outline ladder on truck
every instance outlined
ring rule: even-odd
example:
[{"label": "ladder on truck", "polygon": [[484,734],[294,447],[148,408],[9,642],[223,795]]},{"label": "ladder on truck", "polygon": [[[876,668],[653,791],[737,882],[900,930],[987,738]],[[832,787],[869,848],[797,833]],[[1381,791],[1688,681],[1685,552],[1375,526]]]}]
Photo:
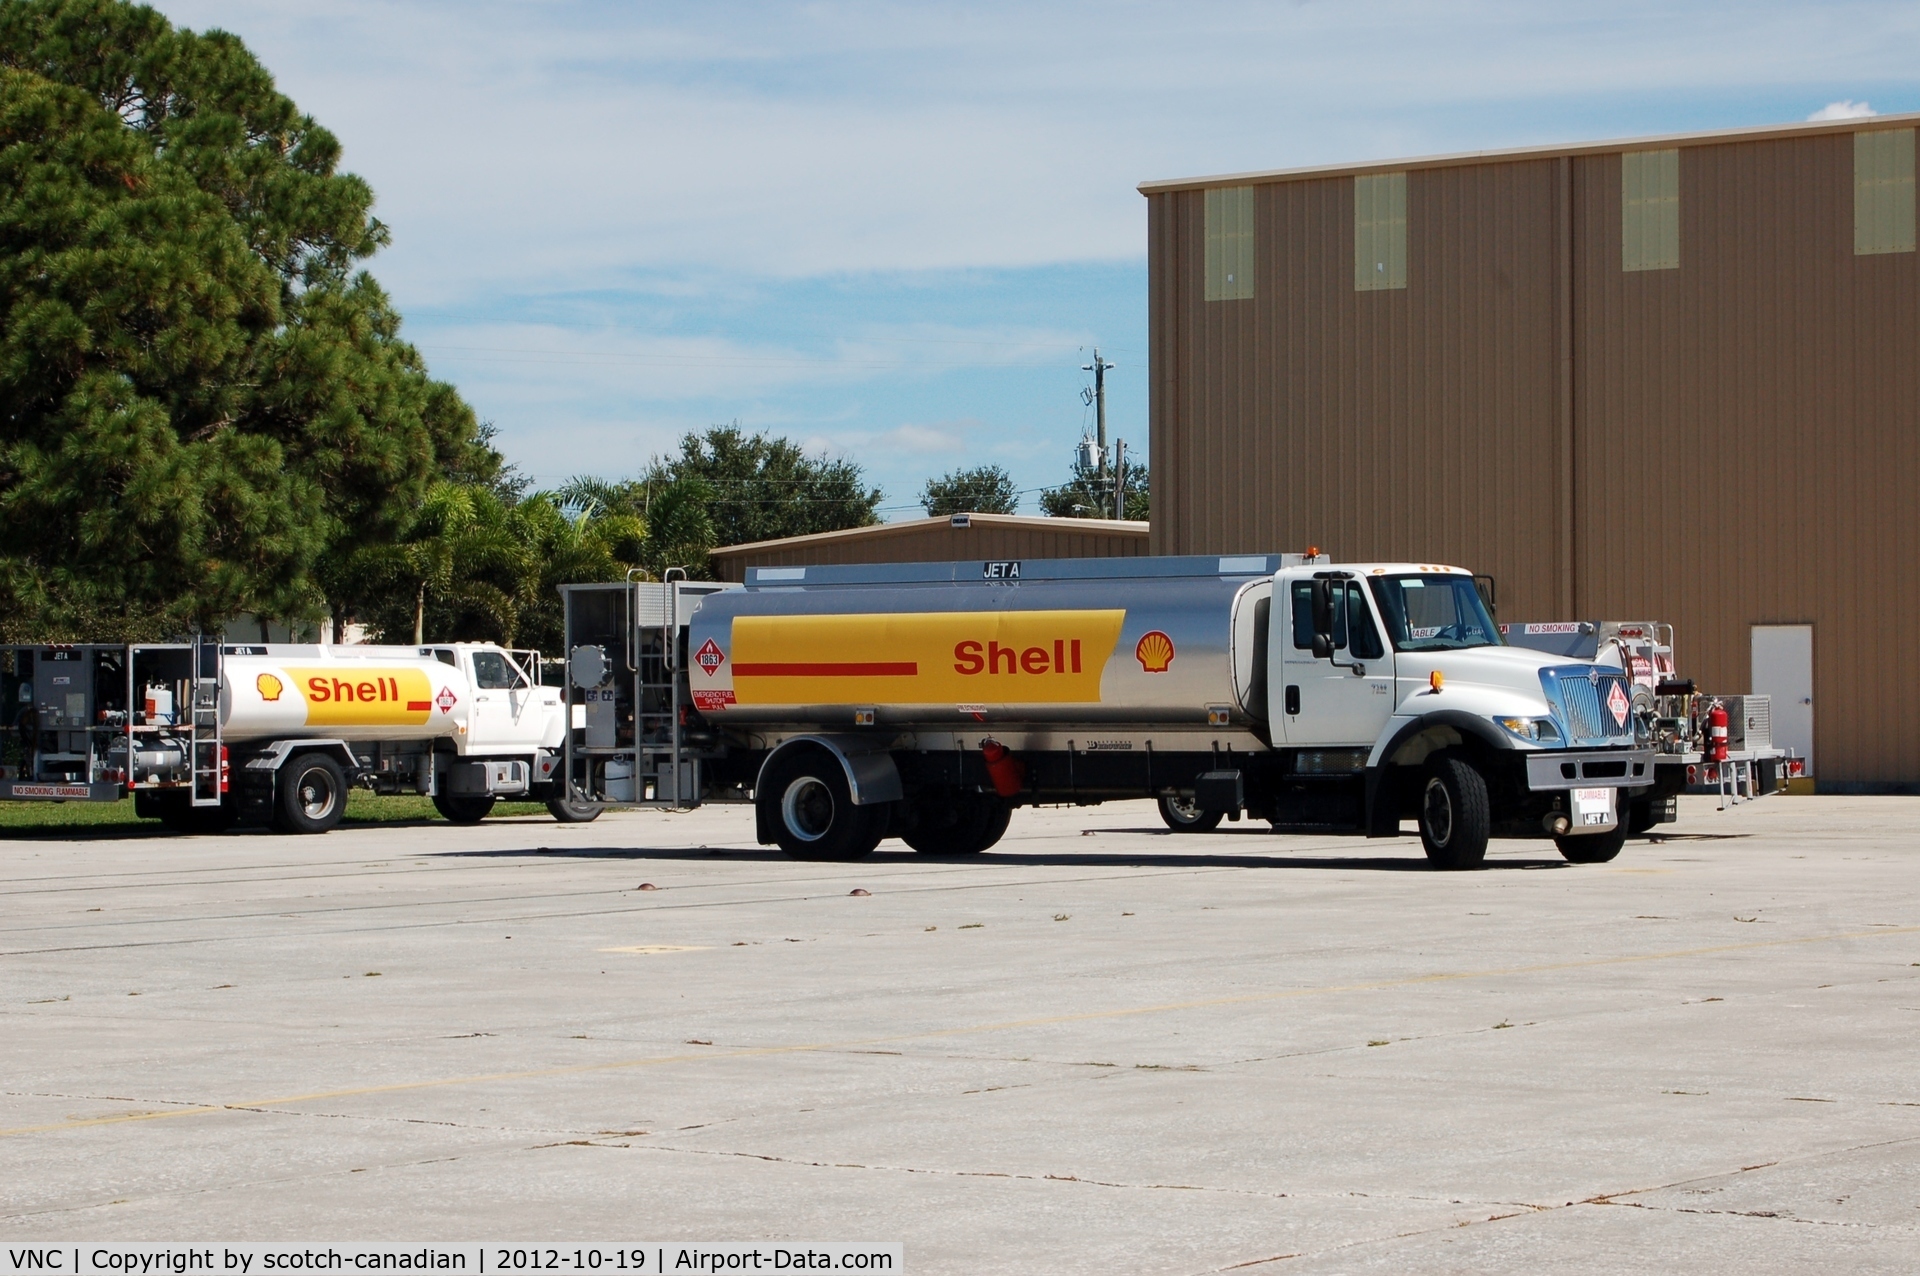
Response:
[{"label": "ladder on truck", "polygon": [[668,568],[659,582],[634,581],[635,662],[636,797],[639,805],[685,809],[700,805],[699,761],[685,747],[684,701],[681,686],[679,583],[688,578],[684,568]]},{"label": "ladder on truck", "polygon": [[191,773],[190,804],[194,807],[216,807],[221,804],[225,787],[225,765],[219,707],[223,652],[219,637],[196,634],[193,641],[188,720],[192,764]]}]

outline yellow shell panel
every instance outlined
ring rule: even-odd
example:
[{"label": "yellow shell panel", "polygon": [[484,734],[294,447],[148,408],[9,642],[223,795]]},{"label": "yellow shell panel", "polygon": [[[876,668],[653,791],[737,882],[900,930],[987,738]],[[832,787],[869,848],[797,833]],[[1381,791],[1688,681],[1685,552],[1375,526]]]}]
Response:
[{"label": "yellow shell panel", "polygon": [[434,711],[434,690],[425,673],[420,668],[338,664],[326,667],[289,668],[285,671],[305,702],[307,726],[402,726],[426,724]]},{"label": "yellow shell panel", "polygon": [[[735,617],[732,626],[731,674],[735,696],[740,705],[842,703],[881,705],[997,703],[1099,703],[1102,675],[1126,618],[1124,609]],[[697,690],[702,679],[698,669],[691,673]]]}]

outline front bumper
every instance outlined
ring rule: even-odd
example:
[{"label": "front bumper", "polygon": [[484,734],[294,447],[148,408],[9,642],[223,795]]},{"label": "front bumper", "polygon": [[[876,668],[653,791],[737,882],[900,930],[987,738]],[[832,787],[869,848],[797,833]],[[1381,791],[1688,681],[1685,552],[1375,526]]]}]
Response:
[{"label": "front bumper", "polygon": [[1654,779],[1654,752],[1650,749],[1630,750],[1551,750],[1527,753],[1525,757],[1528,786],[1533,792],[1577,788],[1636,788],[1651,784]]}]

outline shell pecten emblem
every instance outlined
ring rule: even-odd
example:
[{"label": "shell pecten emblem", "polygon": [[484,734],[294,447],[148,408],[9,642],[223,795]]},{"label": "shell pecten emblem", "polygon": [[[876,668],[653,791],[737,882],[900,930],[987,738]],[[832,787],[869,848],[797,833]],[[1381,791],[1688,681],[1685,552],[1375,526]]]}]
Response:
[{"label": "shell pecten emblem", "polygon": [[1155,629],[1144,634],[1137,643],[1134,653],[1144,672],[1151,674],[1163,673],[1168,670],[1175,656],[1175,646],[1169,635],[1162,631]]},{"label": "shell pecten emblem", "polygon": [[268,702],[278,702],[284,688],[280,679],[273,674],[263,672],[256,677],[256,687],[262,700]]}]

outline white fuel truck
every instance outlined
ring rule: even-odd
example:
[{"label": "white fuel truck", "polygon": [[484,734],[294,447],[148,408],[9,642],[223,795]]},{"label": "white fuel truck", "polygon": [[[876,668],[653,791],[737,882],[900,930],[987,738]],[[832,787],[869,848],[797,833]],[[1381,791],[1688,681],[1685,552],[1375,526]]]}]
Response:
[{"label": "white fuel truck", "polygon": [[1395,836],[1413,819],[1431,862],[1447,869],[1479,866],[1491,836],[1552,837],[1570,861],[1607,861],[1622,848],[1626,805],[1653,784],[1653,756],[1637,730],[1622,669],[1506,646],[1470,572],[1434,563],[1335,564],[1320,555],[1247,556],[753,568],[744,587],[684,582],[566,586],[568,702],[577,710],[563,758],[570,800],[584,810],[610,805],[692,806],[708,800],[752,802],[761,839],[800,859],[857,859],[890,835],[925,853],[976,854],[1000,838],[1016,805],[1156,797],[1170,826],[1197,831],[1246,814],[1285,830]]},{"label": "white fuel truck", "polygon": [[210,829],[240,822],[304,833],[325,832],[340,822],[349,785],[430,796],[447,818],[466,824],[482,819],[501,795],[545,800],[560,820],[590,819],[597,812],[568,804],[555,782],[567,713],[559,687],[540,685],[538,654],[473,643],[419,646],[226,645],[204,639],[193,643],[0,646],[0,799],[40,801],[115,801],[131,796],[139,813],[179,828]]}]

